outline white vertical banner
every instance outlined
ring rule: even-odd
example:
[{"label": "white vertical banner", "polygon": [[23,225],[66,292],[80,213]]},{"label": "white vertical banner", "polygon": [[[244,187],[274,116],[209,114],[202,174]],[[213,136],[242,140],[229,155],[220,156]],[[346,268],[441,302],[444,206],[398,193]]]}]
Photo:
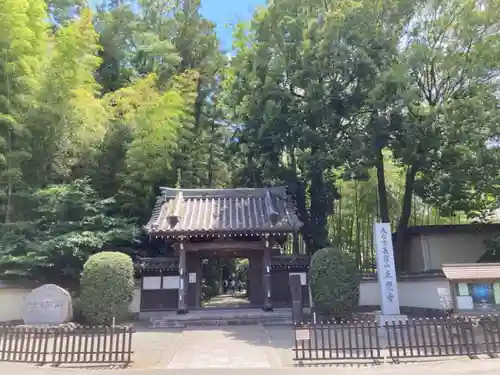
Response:
[{"label": "white vertical banner", "polygon": [[376,255],[376,261],[378,280],[381,292],[381,310],[383,315],[400,315],[400,309],[396,273],[395,268],[394,255],[391,230],[389,223],[374,223],[374,240]]}]

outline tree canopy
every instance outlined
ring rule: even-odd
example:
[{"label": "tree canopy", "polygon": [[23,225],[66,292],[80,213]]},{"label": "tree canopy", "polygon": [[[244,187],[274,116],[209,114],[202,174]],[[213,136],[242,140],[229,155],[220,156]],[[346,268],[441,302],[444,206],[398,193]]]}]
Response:
[{"label": "tree canopy", "polygon": [[400,269],[404,268],[404,235],[409,225],[465,222],[475,217],[484,218],[497,208],[500,166],[498,93],[500,54],[500,1],[382,0],[275,0],[256,10],[251,20],[235,26],[232,51],[223,51],[213,23],[200,14],[200,0],[168,1],[154,0],[106,1],[92,11],[83,0],[2,0],[0,8],[0,98],[0,272],[5,276],[72,282],[89,256],[105,248],[124,245],[131,253],[140,239],[139,229],[149,217],[159,186],[206,187],[260,187],[286,183],[304,226],[301,233],[309,253],[331,245],[353,253],[361,270],[374,266],[370,227],[376,218],[391,222],[396,232],[396,260]]}]

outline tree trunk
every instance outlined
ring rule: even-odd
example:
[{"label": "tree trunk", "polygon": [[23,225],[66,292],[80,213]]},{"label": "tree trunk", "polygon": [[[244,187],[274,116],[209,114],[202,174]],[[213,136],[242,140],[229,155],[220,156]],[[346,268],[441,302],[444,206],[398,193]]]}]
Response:
[{"label": "tree trunk", "polygon": [[306,245],[306,250],[309,255],[311,254],[311,248],[312,238],[310,235],[310,216],[307,207],[306,190],[304,185],[300,180],[297,173],[298,171],[295,149],[292,148],[290,152],[290,169],[285,177],[285,181],[287,181],[289,192],[294,198],[296,206],[298,218],[304,224],[300,230],[301,233]]},{"label": "tree trunk", "polygon": [[12,201],[13,182],[12,179],[12,165],[11,161],[12,155],[12,131],[9,127],[7,134],[7,149],[8,149],[6,157],[7,161],[7,196],[5,216],[5,223],[10,223],[11,219]]},{"label": "tree trunk", "polygon": [[311,190],[310,198],[311,202],[310,207],[310,214],[311,220],[309,230],[312,237],[312,253],[326,246],[328,238],[327,223],[327,202],[325,202],[326,196],[324,176],[321,168],[315,167],[311,172],[311,185],[310,192]]},{"label": "tree trunk", "polygon": [[[12,133],[12,123],[8,122],[7,125],[7,150],[6,155],[7,167],[7,184],[5,216],[4,222],[8,224],[11,220],[12,192],[13,187],[12,174]],[[6,87],[6,103],[7,115],[12,114],[11,107],[11,99],[10,95],[11,83],[9,74],[7,74],[5,83]],[[8,61],[7,57],[7,51],[5,49],[6,61]]]},{"label": "tree trunk", "polygon": [[363,271],[364,266],[365,258],[364,254],[362,254],[362,250],[360,244],[360,239],[361,235],[360,228],[359,207],[358,202],[358,183],[355,179],[354,183],[354,187],[355,197],[354,196],[355,204],[354,210],[355,216],[355,226],[356,230],[355,237],[356,256],[358,264],[359,269]]},{"label": "tree trunk", "polygon": [[[344,227],[342,212],[342,199],[341,197],[338,201],[338,211],[336,217],[337,215],[337,225],[335,229],[336,230],[335,237],[335,242],[336,246],[341,247],[342,237],[342,230]],[[339,193],[342,198],[342,191],[340,189]]]},{"label": "tree trunk", "polygon": [[214,149],[215,135],[214,137],[215,129],[215,123],[213,119],[212,118],[211,125],[211,142],[209,151],[208,170],[208,176],[207,187],[212,188],[213,180],[214,158]]},{"label": "tree trunk", "polygon": [[376,163],[377,179],[378,192],[379,200],[379,212],[381,221],[385,223],[389,223],[390,221],[388,204],[387,195],[387,189],[385,179],[385,174],[383,154],[381,148],[378,148],[377,153]]},{"label": "tree trunk", "polygon": [[405,235],[408,227],[412,209],[412,204],[413,190],[416,174],[418,169],[414,164],[407,169],[406,178],[404,190],[403,203],[401,215],[397,226],[395,243],[394,248],[394,254],[396,269],[399,271],[404,271],[405,259],[405,253],[404,249]]},{"label": "tree trunk", "polygon": [[297,211],[298,219],[304,224],[300,230],[302,236],[305,241],[307,248],[307,252],[310,256],[312,253],[311,248],[312,238],[310,235],[310,229],[309,231],[310,223],[309,213],[307,209],[306,196],[305,188],[302,183],[298,179],[291,184],[289,186],[293,192],[293,196],[295,201]]}]

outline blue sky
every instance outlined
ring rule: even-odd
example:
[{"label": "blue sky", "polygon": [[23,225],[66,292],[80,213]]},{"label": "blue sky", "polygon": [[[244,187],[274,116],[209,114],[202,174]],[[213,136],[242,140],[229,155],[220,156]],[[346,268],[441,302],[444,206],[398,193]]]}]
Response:
[{"label": "blue sky", "polygon": [[[201,0],[201,12],[203,16],[217,24],[217,34],[222,44],[223,50],[228,50],[231,48],[232,26],[236,24],[237,22],[250,20],[254,10],[257,7],[266,4],[266,0]],[[103,0],[89,0],[91,5],[95,5],[101,2]]]},{"label": "blue sky", "polygon": [[254,10],[259,6],[266,4],[266,0],[201,0],[201,13],[208,19],[217,24],[217,34],[221,40],[224,49],[230,49],[231,47],[232,26],[242,20],[246,21],[251,19]]}]

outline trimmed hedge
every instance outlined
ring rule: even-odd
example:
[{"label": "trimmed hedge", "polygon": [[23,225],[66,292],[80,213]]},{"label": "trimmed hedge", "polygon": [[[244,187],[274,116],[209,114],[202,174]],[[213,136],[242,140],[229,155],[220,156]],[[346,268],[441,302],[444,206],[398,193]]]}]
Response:
[{"label": "trimmed hedge", "polygon": [[86,322],[90,324],[103,325],[108,325],[112,323],[114,317],[116,323],[122,322],[128,317],[130,304],[132,300],[134,291],[134,269],[132,260],[128,255],[118,252],[101,252],[90,257],[84,265],[80,285],[80,305],[81,313]]},{"label": "trimmed hedge", "polygon": [[316,311],[325,318],[344,319],[348,317],[357,307],[359,303],[359,287],[361,278],[355,259],[352,255],[335,248],[325,248],[315,252],[311,259],[310,268],[310,282],[312,297]]}]

